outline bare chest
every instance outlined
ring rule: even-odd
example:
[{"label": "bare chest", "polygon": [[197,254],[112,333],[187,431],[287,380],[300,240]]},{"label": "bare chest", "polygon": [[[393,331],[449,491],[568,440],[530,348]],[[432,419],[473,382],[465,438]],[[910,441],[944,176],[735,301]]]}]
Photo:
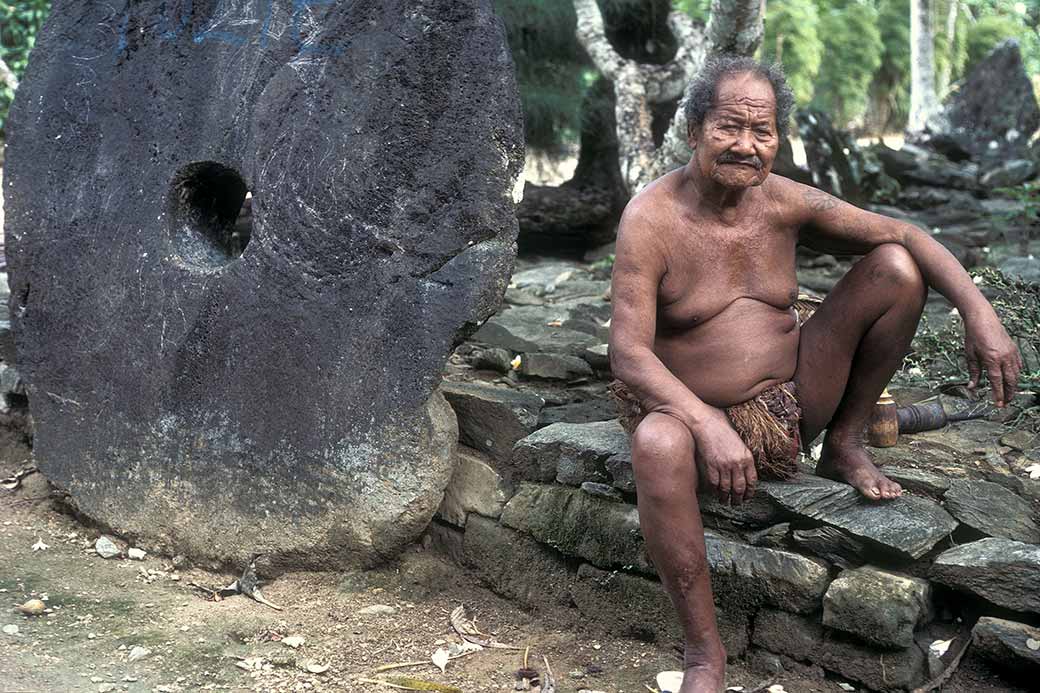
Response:
[{"label": "bare chest", "polygon": [[739,299],[752,299],[781,310],[787,309],[797,298],[798,288],[795,270],[795,251],[797,235],[794,229],[778,227],[767,220],[758,220],[740,227],[728,227],[703,223],[693,226],[677,236],[670,245],[667,271],[659,287],[658,300],[658,327],[669,330],[685,330],[704,324]]}]

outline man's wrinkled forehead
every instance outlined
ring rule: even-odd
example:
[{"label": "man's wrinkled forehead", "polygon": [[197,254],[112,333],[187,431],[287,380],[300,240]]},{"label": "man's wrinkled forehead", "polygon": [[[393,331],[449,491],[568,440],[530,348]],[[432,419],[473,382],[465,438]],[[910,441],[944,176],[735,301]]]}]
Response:
[{"label": "man's wrinkled forehead", "polygon": [[768,81],[756,75],[740,74],[726,77],[720,81],[717,87],[712,111],[718,114],[730,114],[749,115],[753,117],[775,117],[776,101],[772,86]]}]

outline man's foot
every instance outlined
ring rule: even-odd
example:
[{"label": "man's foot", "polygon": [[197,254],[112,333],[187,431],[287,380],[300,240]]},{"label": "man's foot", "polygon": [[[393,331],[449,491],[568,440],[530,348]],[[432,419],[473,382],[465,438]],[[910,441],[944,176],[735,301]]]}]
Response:
[{"label": "man's foot", "polygon": [[856,488],[869,500],[889,500],[901,496],[902,490],[900,485],[884,476],[874,464],[861,442],[833,440],[829,435],[824,442],[820,458],[816,468],[816,475],[846,483]]},{"label": "man's foot", "polygon": [[725,687],[726,653],[721,643],[709,654],[695,654],[688,649],[684,658],[684,671],[683,682],[678,693],[724,693]]}]

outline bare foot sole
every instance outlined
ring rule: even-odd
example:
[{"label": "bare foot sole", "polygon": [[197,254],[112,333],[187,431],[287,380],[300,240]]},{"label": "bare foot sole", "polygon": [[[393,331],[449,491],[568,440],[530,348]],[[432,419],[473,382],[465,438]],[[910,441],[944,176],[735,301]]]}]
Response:
[{"label": "bare foot sole", "polygon": [[678,693],[725,693],[725,665],[694,665],[685,668],[682,685]]},{"label": "bare foot sole", "polygon": [[819,476],[846,483],[856,488],[869,500],[889,500],[901,496],[903,490],[899,484],[889,479],[875,466],[871,457],[860,442],[838,442],[827,438],[824,443],[819,462],[815,472]]}]

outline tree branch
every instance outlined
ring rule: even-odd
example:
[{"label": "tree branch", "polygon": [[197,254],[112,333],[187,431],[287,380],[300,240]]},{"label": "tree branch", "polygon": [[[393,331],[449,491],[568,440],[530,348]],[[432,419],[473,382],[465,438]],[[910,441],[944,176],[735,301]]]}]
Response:
[{"label": "tree branch", "polygon": [[763,34],[764,0],[712,0],[711,12],[706,32],[710,52],[731,53],[747,56],[752,55],[760,44]]},{"label": "tree branch", "polygon": [[17,78],[4,61],[0,57],[0,81],[8,86],[12,91],[16,91],[19,83]]}]

